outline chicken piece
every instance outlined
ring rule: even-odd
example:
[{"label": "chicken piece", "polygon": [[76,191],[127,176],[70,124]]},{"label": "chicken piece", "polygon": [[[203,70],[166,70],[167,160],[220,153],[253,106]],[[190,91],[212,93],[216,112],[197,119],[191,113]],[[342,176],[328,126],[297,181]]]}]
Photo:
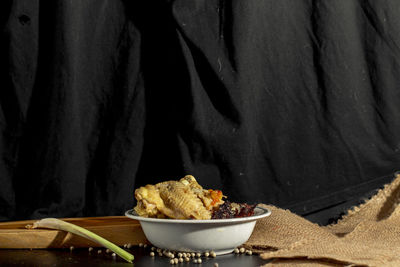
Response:
[{"label": "chicken piece", "polygon": [[218,190],[206,190],[201,187],[193,176],[187,175],[179,181],[168,181],[159,183],[155,185],[147,185],[135,190],[135,196],[138,202],[136,207],[134,208],[139,216],[161,218],[166,217],[178,219],[210,219],[213,209],[224,203],[222,192]]},{"label": "chicken piece", "polygon": [[141,216],[146,217],[150,217],[165,218],[165,215],[159,211],[165,209],[164,201],[161,198],[157,187],[153,185],[146,185],[145,187],[141,187],[135,190],[135,197],[137,200],[137,205],[134,209],[140,217]]},{"label": "chicken piece", "polygon": [[[189,186],[187,186],[180,182],[174,181],[168,181],[170,182],[159,183],[158,186],[160,192],[160,196],[164,201],[165,207],[168,209],[160,211],[170,218],[183,219],[211,219],[211,212],[207,210],[204,206],[202,202],[192,190]],[[167,211],[172,210],[173,212],[172,214]]]},{"label": "chicken piece", "polygon": [[214,190],[210,189],[206,190],[201,187],[197,182],[195,178],[191,175],[186,175],[185,177],[180,180],[180,182],[190,187],[191,189],[202,201],[207,210],[212,210],[216,208],[220,205],[224,203],[223,199],[221,198],[225,197],[220,190]]},{"label": "chicken piece", "polygon": [[204,190],[201,185],[199,185],[196,179],[191,175],[187,175],[178,181],[185,185],[190,187],[193,190]]}]

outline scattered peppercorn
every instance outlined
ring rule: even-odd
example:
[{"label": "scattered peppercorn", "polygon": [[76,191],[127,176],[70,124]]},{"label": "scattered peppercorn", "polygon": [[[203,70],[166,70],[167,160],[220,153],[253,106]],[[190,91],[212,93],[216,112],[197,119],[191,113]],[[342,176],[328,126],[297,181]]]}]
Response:
[{"label": "scattered peppercorn", "polygon": [[155,255],[155,254],[152,250],[150,253],[151,258],[152,257],[156,256]]}]

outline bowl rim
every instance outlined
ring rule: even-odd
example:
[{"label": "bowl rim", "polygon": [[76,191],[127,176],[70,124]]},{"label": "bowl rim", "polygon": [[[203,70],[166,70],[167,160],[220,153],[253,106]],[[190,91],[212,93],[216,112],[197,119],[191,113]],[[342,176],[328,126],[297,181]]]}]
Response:
[{"label": "bowl rim", "polygon": [[223,219],[215,219],[199,220],[177,219],[170,219],[152,218],[144,217],[140,216],[132,209],[126,211],[124,215],[130,218],[143,222],[167,223],[190,224],[209,224],[232,223],[236,223],[252,221],[260,219],[269,216],[272,212],[267,208],[257,206],[255,209],[255,214],[258,210],[258,214],[246,217],[235,218]]}]

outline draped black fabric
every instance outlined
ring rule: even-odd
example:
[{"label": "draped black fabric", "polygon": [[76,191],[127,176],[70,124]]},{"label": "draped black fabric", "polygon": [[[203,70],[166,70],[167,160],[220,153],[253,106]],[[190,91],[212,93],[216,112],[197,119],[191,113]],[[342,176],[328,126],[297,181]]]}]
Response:
[{"label": "draped black fabric", "polygon": [[0,220],[103,215],[120,215],[134,205],[133,191],[136,187],[169,179],[178,179],[186,174],[193,174],[204,187],[221,189],[230,200],[269,203],[306,215],[358,199],[391,180],[400,163],[400,0],[338,0],[326,1],[304,0],[265,0],[261,1],[225,0],[162,1],[114,0],[4,0],[0,5]]}]

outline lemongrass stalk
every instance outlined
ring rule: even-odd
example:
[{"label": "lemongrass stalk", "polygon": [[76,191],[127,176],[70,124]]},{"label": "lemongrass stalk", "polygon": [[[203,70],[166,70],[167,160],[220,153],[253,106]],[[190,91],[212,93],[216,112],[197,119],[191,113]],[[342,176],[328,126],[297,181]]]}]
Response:
[{"label": "lemongrass stalk", "polygon": [[38,228],[46,228],[59,230],[66,231],[71,233],[88,239],[100,244],[105,247],[111,250],[124,259],[129,262],[132,263],[134,256],[125,250],[119,247],[111,242],[88,230],[79,226],[54,218],[46,218],[40,220],[33,223],[33,225],[29,225],[26,227],[31,229]]}]

